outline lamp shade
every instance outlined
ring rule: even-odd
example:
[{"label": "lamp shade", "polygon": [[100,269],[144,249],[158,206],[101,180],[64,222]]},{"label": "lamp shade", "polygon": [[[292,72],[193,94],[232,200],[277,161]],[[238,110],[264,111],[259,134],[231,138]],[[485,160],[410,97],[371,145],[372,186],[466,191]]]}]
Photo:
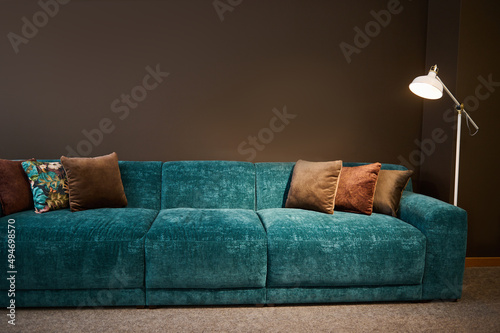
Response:
[{"label": "lamp shade", "polygon": [[437,74],[434,70],[430,70],[428,75],[416,77],[413,81],[409,86],[410,90],[415,94],[421,97],[428,99],[438,99],[442,97],[443,93],[443,86],[441,82],[436,78]]}]

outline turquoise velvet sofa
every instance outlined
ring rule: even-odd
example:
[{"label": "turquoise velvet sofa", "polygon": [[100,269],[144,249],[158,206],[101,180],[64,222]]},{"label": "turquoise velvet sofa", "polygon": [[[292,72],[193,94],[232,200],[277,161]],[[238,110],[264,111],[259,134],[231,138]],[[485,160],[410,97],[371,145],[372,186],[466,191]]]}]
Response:
[{"label": "turquoise velvet sofa", "polygon": [[[119,165],[128,203],[126,208],[105,208],[72,213],[67,209],[40,214],[25,211],[0,218],[0,268],[4,273],[9,272],[7,258],[7,225],[10,218],[16,222],[16,307],[82,306],[135,306],[313,303],[435,300],[461,298],[467,232],[467,216],[464,210],[435,199],[412,192],[411,182],[403,193],[398,218],[375,213],[369,216],[338,211],[331,215],[305,210],[284,208],[293,170],[294,163],[257,163],[220,161],[138,162],[120,161]],[[5,277],[0,282],[0,304],[7,307],[9,283]],[[381,169],[405,169],[399,165],[383,164]],[[355,163],[344,163],[344,167],[359,165]]]}]

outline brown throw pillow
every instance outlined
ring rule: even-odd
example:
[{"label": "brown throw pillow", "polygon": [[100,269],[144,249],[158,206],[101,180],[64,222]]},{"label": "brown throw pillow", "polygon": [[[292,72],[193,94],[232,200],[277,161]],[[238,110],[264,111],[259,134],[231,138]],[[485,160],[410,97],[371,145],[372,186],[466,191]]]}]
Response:
[{"label": "brown throw pillow", "polygon": [[354,167],[343,167],[339,183],[336,201],[336,210],[369,215],[372,214],[375,191],[379,172],[381,167],[381,163],[375,163]]},{"label": "brown throw pillow", "polygon": [[116,152],[105,156],[90,158],[69,158],[62,155],[61,162],[65,169],[68,181],[70,208],[72,212],[97,208],[114,208],[125,207],[127,203],[118,163],[118,158]]},{"label": "brown throw pillow", "polygon": [[390,215],[396,217],[402,193],[414,171],[408,170],[404,171],[400,170],[380,170],[379,176],[376,188],[373,207],[374,212]]},{"label": "brown throw pillow", "polygon": [[15,161],[0,159],[0,203],[3,215],[9,215],[21,211],[33,209],[33,196],[28,178],[21,164],[23,161]]},{"label": "brown throw pillow", "polygon": [[341,172],[342,166],[342,161],[318,162],[310,162],[299,159],[295,165],[288,195],[285,206],[287,208],[299,208],[318,211],[330,214],[333,214],[338,183],[338,178]]}]

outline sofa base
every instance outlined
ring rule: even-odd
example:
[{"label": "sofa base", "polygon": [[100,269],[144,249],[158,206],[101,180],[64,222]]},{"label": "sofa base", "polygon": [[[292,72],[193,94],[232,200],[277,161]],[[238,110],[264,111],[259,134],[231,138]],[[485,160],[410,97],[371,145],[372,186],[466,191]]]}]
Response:
[{"label": "sofa base", "polygon": [[147,289],[146,301],[148,306],[161,305],[169,306],[170,305],[227,305],[250,304],[262,304],[266,303],[266,292],[265,288],[256,288],[252,289]]},{"label": "sofa base", "polygon": [[361,302],[407,301],[420,300],[422,295],[422,285],[404,285],[402,286],[374,286],[358,287],[352,286],[346,287],[324,288],[271,288],[267,289],[267,303],[281,304],[286,303],[290,303],[294,304],[301,303],[338,303]]},{"label": "sofa base", "polygon": [[[90,289],[88,290],[17,290],[15,295],[16,307],[93,307],[116,306],[145,306],[145,294],[143,289]],[[9,299],[2,297],[1,304],[2,308],[8,306]],[[1,291],[2,295],[7,295],[7,291]]]},{"label": "sofa base", "polygon": [[[214,305],[224,305],[265,304],[270,307],[279,304],[300,304],[370,302],[412,301],[423,302],[428,301],[422,299],[422,285],[407,285],[403,286],[383,286],[316,288],[282,288],[224,289],[151,289],[147,291],[147,297],[142,289],[103,289],[81,290],[16,290],[16,307],[94,307],[117,306],[133,306],[143,308],[146,304],[150,309],[159,306],[176,306],[195,305],[199,306]],[[0,306],[4,307],[8,306],[8,300],[4,298],[1,302]],[[6,295],[7,291],[1,292]]]}]

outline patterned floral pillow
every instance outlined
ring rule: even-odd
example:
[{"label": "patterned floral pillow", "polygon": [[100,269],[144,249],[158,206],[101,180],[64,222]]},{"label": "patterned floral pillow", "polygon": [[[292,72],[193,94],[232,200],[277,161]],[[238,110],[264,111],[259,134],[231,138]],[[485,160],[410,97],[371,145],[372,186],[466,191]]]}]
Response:
[{"label": "patterned floral pillow", "polygon": [[65,171],[61,163],[59,162],[49,162],[51,163],[40,162],[35,160],[22,162],[22,166],[29,179],[33,196],[35,211],[37,213],[43,213],[48,211],[60,209],[69,207],[69,200],[67,182]]}]

